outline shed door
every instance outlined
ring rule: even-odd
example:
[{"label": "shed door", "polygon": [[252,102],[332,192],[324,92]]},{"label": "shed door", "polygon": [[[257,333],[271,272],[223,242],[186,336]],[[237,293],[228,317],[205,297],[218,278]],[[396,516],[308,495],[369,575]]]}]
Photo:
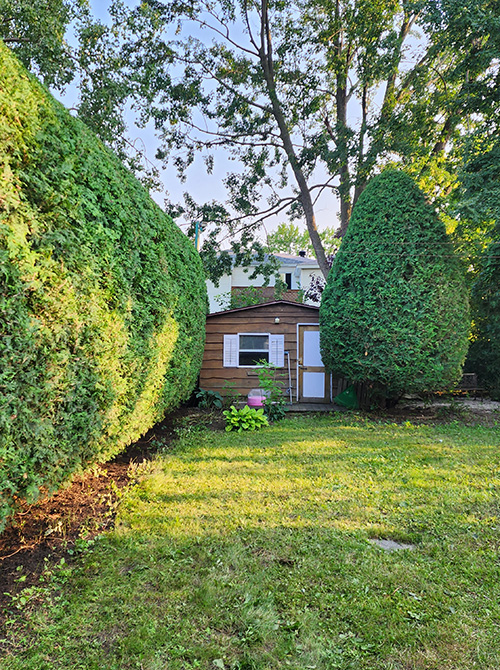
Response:
[{"label": "shed door", "polygon": [[299,325],[298,385],[298,396],[299,402],[323,403],[330,403],[330,375],[327,374],[322,362],[319,343],[319,326],[315,325]]}]

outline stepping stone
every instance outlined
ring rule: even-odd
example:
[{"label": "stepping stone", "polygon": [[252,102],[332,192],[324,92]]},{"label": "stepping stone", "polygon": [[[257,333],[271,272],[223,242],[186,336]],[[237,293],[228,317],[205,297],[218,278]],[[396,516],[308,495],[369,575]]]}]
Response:
[{"label": "stepping stone", "polygon": [[378,546],[386,551],[390,552],[407,549],[408,550],[412,550],[416,547],[414,545],[410,544],[399,543],[391,540],[381,539],[369,539],[369,542],[373,544]]}]

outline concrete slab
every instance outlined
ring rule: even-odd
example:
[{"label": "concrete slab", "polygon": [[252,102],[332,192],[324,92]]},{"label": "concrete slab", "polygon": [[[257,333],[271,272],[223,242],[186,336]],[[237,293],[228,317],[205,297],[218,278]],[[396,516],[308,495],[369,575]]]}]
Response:
[{"label": "concrete slab", "polygon": [[391,552],[402,550],[412,550],[416,547],[411,544],[399,543],[391,540],[383,539],[370,539],[369,542],[381,548],[386,551]]},{"label": "concrete slab", "polygon": [[287,405],[286,408],[287,412],[324,412],[343,411],[347,411],[346,408],[330,403],[304,403],[296,402],[291,405]]}]

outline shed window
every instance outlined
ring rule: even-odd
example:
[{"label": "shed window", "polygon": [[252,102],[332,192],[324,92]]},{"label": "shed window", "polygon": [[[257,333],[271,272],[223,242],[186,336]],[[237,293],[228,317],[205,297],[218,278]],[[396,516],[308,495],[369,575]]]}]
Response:
[{"label": "shed window", "polygon": [[224,367],[257,367],[259,361],[265,360],[279,367],[284,367],[284,336],[265,333],[241,333],[233,335],[224,335],[224,351],[223,353]]},{"label": "shed window", "polygon": [[239,339],[238,362],[239,366],[255,366],[262,360],[269,361],[269,334],[239,334]]}]

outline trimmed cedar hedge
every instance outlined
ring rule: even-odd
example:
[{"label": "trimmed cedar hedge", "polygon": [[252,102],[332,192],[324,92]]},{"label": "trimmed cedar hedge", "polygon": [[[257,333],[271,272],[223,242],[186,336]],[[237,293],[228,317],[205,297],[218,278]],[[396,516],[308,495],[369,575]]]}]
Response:
[{"label": "trimmed cedar hedge", "polygon": [[500,400],[500,221],[493,232],[496,238],[483,253],[480,259],[480,271],[472,288],[473,328],[472,338],[465,367],[471,372],[477,372],[481,383],[488,391],[492,399]]},{"label": "trimmed cedar hedge", "polygon": [[17,499],[35,500],[41,486],[53,490],[72,474],[88,464],[110,458],[147,431],[158,420],[190,395],[201,367],[207,299],[202,264],[192,244],[150,198],[140,184],[83,124],[72,117],[16,60],[0,42],[0,529]]},{"label": "trimmed cedar hedge", "polygon": [[437,391],[450,388],[459,378],[467,349],[470,324],[467,294],[460,265],[442,223],[417,186],[409,176],[396,170],[388,169],[369,182],[354,208],[349,227],[335,260],[322,296],[320,313],[321,351],[326,367],[336,374],[358,382],[366,382],[372,390],[373,400],[395,399],[405,392]]}]

